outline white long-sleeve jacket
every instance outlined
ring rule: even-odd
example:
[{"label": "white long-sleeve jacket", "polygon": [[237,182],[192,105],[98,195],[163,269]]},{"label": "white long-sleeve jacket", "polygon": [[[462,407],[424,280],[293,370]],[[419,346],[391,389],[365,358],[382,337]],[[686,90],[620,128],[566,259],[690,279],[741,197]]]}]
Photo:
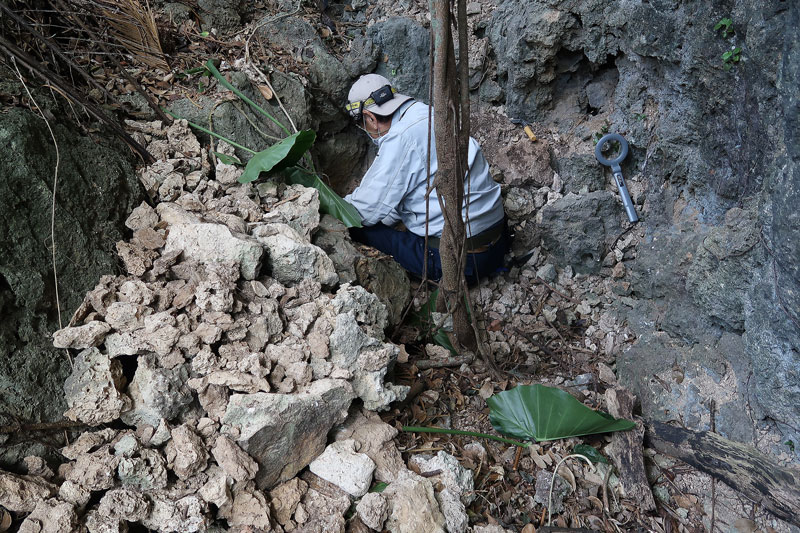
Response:
[{"label": "white long-sleeve jacket", "polygon": [[[428,105],[412,100],[402,105],[394,114],[389,132],[378,139],[378,155],[358,186],[353,192],[345,197],[360,213],[363,225],[370,226],[381,222],[389,226],[401,220],[408,230],[419,236],[425,236],[426,199],[425,194],[427,185],[426,174],[428,123]],[[465,175],[464,191],[465,201],[462,207],[462,215],[467,225],[467,236],[476,235],[501,221],[504,216],[500,186],[490,178],[488,164],[476,140],[470,138],[468,155],[469,183]],[[429,198],[429,236],[441,237],[444,220],[434,188]],[[438,167],[435,146],[435,135],[431,147],[431,184],[435,176]],[[469,207],[467,220],[467,202]]]}]

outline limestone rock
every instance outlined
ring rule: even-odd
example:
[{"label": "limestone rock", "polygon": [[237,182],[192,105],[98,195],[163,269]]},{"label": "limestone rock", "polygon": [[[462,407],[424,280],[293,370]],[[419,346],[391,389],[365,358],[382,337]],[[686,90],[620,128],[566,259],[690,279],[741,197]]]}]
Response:
[{"label": "limestone rock", "polygon": [[172,430],[172,437],[165,450],[168,466],[180,479],[184,480],[190,478],[198,472],[204,470],[207,464],[208,454],[202,441],[188,426],[182,425]]},{"label": "limestone rock", "polygon": [[352,496],[357,498],[363,496],[369,489],[375,467],[375,463],[366,455],[362,453],[357,453],[357,443],[353,440],[340,440],[329,445],[322,454],[309,464],[309,470],[321,478],[334,484]]},{"label": "limestone rock", "polygon": [[234,235],[226,226],[218,224],[199,223],[201,224],[176,224],[171,227],[165,250],[181,250],[186,258],[202,263],[238,262],[243,279],[254,279],[258,273],[263,249],[258,243],[243,235]]},{"label": "limestone rock", "polygon": [[343,421],[354,395],[350,384],[342,380],[324,379],[313,382],[306,390],[291,395],[264,393],[231,396],[223,423],[239,430],[238,444],[254,458],[260,466],[256,481],[259,487],[268,488],[291,478],[324,450],[327,433],[334,425]]},{"label": "limestone rock", "polygon": [[364,402],[365,408],[371,410],[386,409],[391,402],[404,399],[409,387],[383,383],[389,367],[397,357],[398,349],[394,345],[380,342],[376,339],[367,335],[358,325],[354,311],[344,314],[337,315],[333,332],[330,338],[331,363],[351,373],[353,389]]},{"label": "limestone rock", "polygon": [[[560,513],[564,511],[564,499],[570,490],[570,484],[559,475],[555,475],[555,480],[553,481],[554,474],[545,470],[538,470],[536,477],[534,501],[545,506],[552,505],[552,513]],[[548,501],[550,498],[550,489],[551,481],[553,485],[552,500]]]},{"label": "limestone rock", "polygon": [[224,435],[217,436],[216,442],[212,450],[212,454],[217,463],[225,472],[229,476],[237,481],[244,481],[251,480],[255,478],[259,468],[256,462],[234,442]]},{"label": "limestone rock", "polygon": [[144,526],[160,533],[195,533],[199,531],[205,531],[208,527],[208,519],[206,515],[206,504],[196,496],[186,496],[177,500],[173,500],[156,493],[152,495],[152,508],[148,516],[141,521]]},{"label": "limestone rock", "polygon": [[99,345],[111,327],[104,322],[96,321],[92,321],[82,326],[69,327],[56,331],[53,335],[53,345],[57,348],[66,348],[81,349],[94,347]]},{"label": "limestone rock", "polygon": [[232,508],[228,522],[231,526],[244,528],[246,527],[263,531],[271,531],[270,516],[270,507],[263,492],[253,488],[246,488],[234,491]]},{"label": "limestone rock", "polygon": [[102,515],[132,522],[142,521],[150,512],[151,505],[147,498],[142,494],[133,490],[122,488],[110,490],[104,494],[100,501],[98,510]]},{"label": "limestone rock", "polygon": [[464,533],[469,523],[466,508],[475,498],[472,471],[461,466],[457,459],[444,451],[440,451],[435,457],[413,456],[410,464],[416,465],[421,474],[440,472],[429,479],[433,482],[440,482],[443,487],[436,496],[446,520],[448,533]]},{"label": "limestone rock", "polygon": [[54,499],[47,500],[38,502],[32,512],[28,515],[20,526],[19,533],[70,533],[78,531],[78,520],[76,512],[71,504]]},{"label": "limestone rock", "polygon": [[120,459],[110,453],[111,448],[110,445],[103,445],[96,451],[78,456],[71,469],[64,478],[75,483],[90,491],[106,490],[114,486],[114,475]]},{"label": "limestone rock", "polygon": [[134,231],[147,228],[153,228],[158,223],[159,217],[155,210],[145,202],[143,202],[134,209],[125,221],[125,226]]},{"label": "limestone rock", "polygon": [[399,471],[407,469],[393,439],[399,433],[394,427],[382,421],[376,413],[368,411],[358,410],[351,414],[345,422],[336,429],[335,440],[353,439],[360,444],[359,452],[365,454],[375,463],[376,467],[374,474],[376,480],[387,483],[394,481]]},{"label": "limestone rock", "polygon": [[21,476],[6,472],[0,471],[0,505],[5,508],[13,512],[31,512],[36,507],[37,503],[45,500],[57,492],[57,488],[41,478],[34,476]]},{"label": "limestone rock", "polygon": [[192,394],[186,385],[187,377],[187,370],[182,366],[169,370],[157,366],[154,355],[138,357],[138,367],[128,390],[133,402],[133,409],[120,415],[123,421],[131,425],[148,425],[157,427],[162,419],[171,419],[178,415],[192,400]]},{"label": "limestone rock", "polygon": [[385,528],[391,533],[444,533],[445,519],[435,498],[433,486],[430,481],[408,470],[402,470],[396,479],[382,492],[389,504],[389,515]]},{"label": "limestone rock", "polygon": [[304,481],[296,477],[277,486],[270,491],[270,497],[274,511],[274,517],[285,529],[293,526],[291,519],[302,499],[308,489],[308,484]]},{"label": "limestone rock", "polygon": [[306,241],[303,236],[286,224],[274,223],[259,227],[252,231],[257,240],[264,246],[266,254],[265,261],[271,275],[279,282],[290,285],[296,284],[305,279],[311,279],[329,286],[338,282],[338,277],[331,259],[319,248]]},{"label": "limestone rock", "polygon": [[359,517],[366,526],[375,531],[381,531],[385,522],[388,517],[388,505],[386,500],[382,494],[373,492],[365,494],[360,500],[356,506],[356,511]]},{"label": "limestone rock", "polygon": [[166,488],[168,482],[166,461],[157,449],[142,449],[137,456],[121,459],[117,470],[118,476],[124,487],[135,489],[141,491],[149,491]]},{"label": "limestone rock", "polygon": [[120,361],[111,359],[96,348],[90,348],[79,353],[74,362],[73,372],[63,384],[68,407],[65,416],[71,420],[80,421],[93,426],[111,422],[119,417],[121,412],[131,408],[131,399],[120,391],[123,387],[123,376]]}]

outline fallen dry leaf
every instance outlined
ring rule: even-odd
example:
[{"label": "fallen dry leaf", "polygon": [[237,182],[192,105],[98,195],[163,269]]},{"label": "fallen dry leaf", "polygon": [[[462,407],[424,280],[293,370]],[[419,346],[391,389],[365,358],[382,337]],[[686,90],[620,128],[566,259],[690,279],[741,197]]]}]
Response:
[{"label": "fallen dry leaf", "polygon": [[264,85],[259,85],[258,88],[264,99],[268,101],[272,99],[274,95],[272,91],[268,86]]}]

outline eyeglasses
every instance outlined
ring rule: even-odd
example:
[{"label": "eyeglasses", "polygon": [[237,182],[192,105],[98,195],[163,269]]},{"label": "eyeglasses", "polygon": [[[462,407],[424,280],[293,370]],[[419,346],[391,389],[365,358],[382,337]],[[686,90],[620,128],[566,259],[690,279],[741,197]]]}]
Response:
[{"label": "eyeglasses", "polygon": [[377,105],[381,105],[393,99],[394,95],[398,91],[389,85],[386,85],[370,93],[369,99],[348,104],[345,108],[350,114],[350,115],[359,120],[365,108],[374,104]]}]

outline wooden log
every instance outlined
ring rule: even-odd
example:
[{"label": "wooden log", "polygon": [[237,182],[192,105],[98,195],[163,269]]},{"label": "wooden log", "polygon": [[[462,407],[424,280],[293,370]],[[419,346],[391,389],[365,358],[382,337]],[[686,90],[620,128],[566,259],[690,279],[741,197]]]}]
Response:
[{"label": "wooden log", "polygon": [[776,460],[750,446],[729,440],[711,432],[697,432],[676,427],[660,422],[648,422],[646,434],[648,446],[664,454],[677,458],[723,482],[765,508],[777,517],[795,526],[800,526],[800,469],[779,464]]},{"label": "wooden log", "polygon": [[[645,430],[641,420],[637,420],[637,427],[629,431],[617,432],[613,434],[611,443],[605,448],[606,453],[610,456],[619,474],[620,483],[625,496],[638,502],[641,509],[647,511],[652,511],[656,509],[655,501],[646,474],[643,456],[643,439]],[[633,419],[633,409],[635,402],[635,396],[626,389],[607,389],[605,396],[607,407],[610,414],[617,418]]]}]

